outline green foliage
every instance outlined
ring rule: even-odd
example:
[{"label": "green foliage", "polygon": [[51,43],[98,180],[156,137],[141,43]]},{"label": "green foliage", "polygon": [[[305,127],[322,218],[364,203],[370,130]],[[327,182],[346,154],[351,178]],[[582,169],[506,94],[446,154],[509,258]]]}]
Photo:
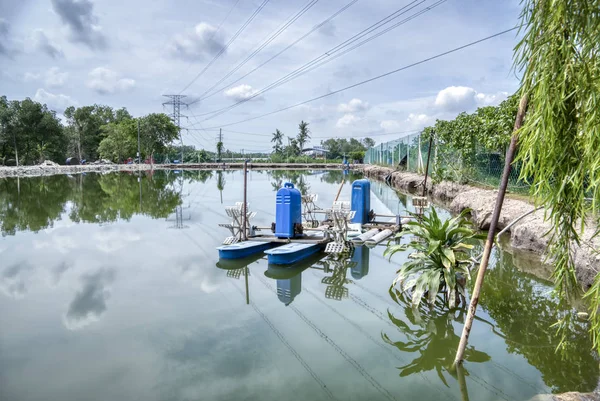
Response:
[{"label": "green foliage", "polygon": [[[389,321],[406,337],[401,340],[393,340],[386,334],[382,332],[382,339],[388,344],[398,349],[404,355],[417,352],[418,356],[406,365],[398,367],[400,377],[405,377],[413,374],[435,370],[439,378],[445,386],[449,387],[444,371],[454,378],[455,372],[452,368],[456,349],[460,340],[459,336],[455,333],[454,322],[459,323],[464,321],[465,309],[453,310],[452,311],[445,309],[444,304],[438,300],[432,307],[426,307],[422,304],[417,307],[411,305],[403,293],[391,287],[390,292],[392,299],[402,307],[406,315],[405,319],[396,318],[392,313],[388,311]],[[465,360],[471,363],[484,363],[490,361],[492,357],[484,352],[476,350],[472,345],[465,350]]]},{"label": "green foliage", "polygon": [[284,135],[279,129],[275,129],[277,130],[272,134],[273,136],[272,140],[270,141],[275,144],[273,147],[273,151],[275,154],[279,154],[282,152],[283,146],[283,139]]},{"label": "green foliage", "polygon": [[557,356],[553,351],[561,342],[561,334],[550,328],[564,312],[570,312],[570,306],[562,305],[558,298],[546,290],[552,283],[522,272],[539,270],[539,260],[515,256],[496,248],[494,259],[498,261],[493,267],[487,270],[481,297],[480,304],[486,312],[496,323],[497,335],[504,336],[508,352],[521,355],[533,366],[539,370],[545,383],[552,388],[552,393],[561,393],[569,391],[590,392],[596,388],[600,369],[598,363],[590,349],[592,345],[591,338],[585,334],[588,329],[587,322],[574,319],[567,333],[568,339],[566,351]]},{"label": "green foliage", "polygon": [[[522,164],[521,177],[530,181],[533,197],[545,206],[553,228],[550,241],[549,255],[555,266],[554,277],[557,292],[567,301],[579,292],[573,257],[573,245],[580,243],[585,221],[590,217],[600,224],[600,152],[600,56],[598,52],[600,25],[600,9],[597,1],[572,0],[557,0],[550,2],[524,0],[524,8],[521,16],[525,34],[516,49],[515,59],[516,67],[523,71],[521,92],[529,101],[527,115],[519,134],[519,160]],[[600,351],[600,275],[598,275],[593,286],[587,294],[591,309],[592,335],[596,349]]]},{"label": "green foliage", "polygon": [[328,150],[327,157],[329,159],[342,159],[345,155],[351,158],[351,155],[358,156],[360,151],[362,156],[362,157],[354,160],[360,160],[364,155],[366,148],[364,141],[368,142],[371,138],[365,138],[362,142],[354,138],[349,139],[343,138],[331,138],[321,142],[321,145]]},{"label": "green foliage", "polygon": [[160,113],[152,113],[140,118],[140,126],[141,134],[140,138],[142,153],[147,159],[153,156],[155,152],[160,152],[165,150],[167,145],[179,137],[179,133],[178,128],[166,114]]},{"label": "green foliage", "polygon": [[224,145],[223,142],[219,141],[216,146],[217,161],[220,162],[222,157],[222,153]]},{"label": "green foliage", "polygon": [[457,307],[461,300],[456,296],[460,294],[464,298],[466,281],[470,279],[470,267],[472,263],[469,251],[473,248],[472,242],[477,239],[483,239],[482,235],[476,234],[471,225],[464,217],[470,210],[463,211],[460,215],[442,222],[435,209],[431,208],[430,213],[405,225],[402,231],[396,235],[397,241],[410,235],[408,244],[389,244],[383,255],[391,258],[394,254],[411,248],[415,251],[409,255],[409,260],[403,264],[397,272],[397,276],[393,282],[392,287],[398,285],[401,291],[411,293],[413,306],[418,306],[425,295],[430,305],[435,304],[439,293],[444,294],[445,301],[450,309]]},{"label": "green foliage", "polygon": [[301,121],[299,125],[299,132],[296,138],[300,149],[302,151],[304,147],[304,145],[310,138],[310,131],[308,127],[309,125],[310,124],[304,121]]},{"label": "green foliage", "polygon": [[363,138],[362,141],[363,146],[367,149],[375,146],[375,142],[376,143],[372,138],[366,137],[367,138]]},{"label": "green foliage", "polygon": [[18,158],[20,165],[35,164],[49,158],[55,161],[62,161],[67,145],[67,139],[59,120],[54,111],[49,110],[46,106],[27,98],[22,101],[9,101],[3,95],[0,99],[0,160],[15,165]]},{"label": "green foliage", "polygon": [[297,139],[296,138],[288,137],[288,145],[283,148],[282,152],[285,157],[293,157],[298,156],[301,154],[301,150]]},{"label": "green foliage", "polygon": [[98,149],[99,156],[117,163],[121,163],[128,158],[137,152],[137,125],[134,119],[124,119],[119,122],[115,122],[102,126],[102,130],[104,137],[100,143]]}]

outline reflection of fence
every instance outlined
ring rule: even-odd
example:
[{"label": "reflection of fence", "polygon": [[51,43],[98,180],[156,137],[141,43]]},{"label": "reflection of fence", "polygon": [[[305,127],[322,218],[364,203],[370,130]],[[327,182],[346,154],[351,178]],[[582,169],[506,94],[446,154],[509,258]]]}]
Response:
[{"label": "reflection of fence", "polygon": [[[446,146],[435,138],[431,147],[431,157],[429,174],[434,182],[445,180],[466,184],[467,183],[489,187],[498,187],[504,166],[504,152],[489,151],[475,143],[469,152],[459,152]],[[421,134],[415,134],[369,148],[366,152],[365,163],[394,167],[399,170],[423,174],[425,169],[429,152],[429,139],[421,138]],[[510,191],[525,192],[529,189],[527,184],[519,179],[520,171],[520,165],[514,164],[509,179],[509,187]]]}]

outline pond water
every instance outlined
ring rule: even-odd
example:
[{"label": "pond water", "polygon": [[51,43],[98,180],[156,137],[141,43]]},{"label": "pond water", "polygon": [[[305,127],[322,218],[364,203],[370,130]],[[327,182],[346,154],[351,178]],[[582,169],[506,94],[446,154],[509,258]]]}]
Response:
[{"label": "pond water", "polygon": [[[553,351],[559,341],[552,326],[558,316],[557,302],[550,296],[550,283],[522,272],[511,253],[495,250],[466,355],[465,370],[466,386],[460,386],[455,373],[448,370],[455,354],[465,313],[437,311],[420,315],[389,297],[388,289],[397,268],[407,257],[398,253],[389,263],[383,256],[384,247],[357,249],[351,260],[330,260],[320,254],[304,263],[285,269],[269,266],[263,257],[236,263],[219,263],[216,248],[229,233],[216,224],[229,222],[223,208],[242,199],[243,174],[238,171],[156,172],[152,175],[119,173],[0,180],[0,400],[350,400],[528,400],[539,393],[594,390],[600,372],[583,324],[576,324],[570,348],[563,359]],[[319,193],[319,206],[330,206],[343,177],[348,182],[358,177],[335,171],[251,171],[248,178],[250,210],[258,212],[253,223],[264,227],[274,220],[275,190],[290,179],[304,192]],[[411,199],[379,183],[372,183],[372,206],[378,213],[404,212]],[[349,199],[350,189],[346,184],[339,199]]]}]

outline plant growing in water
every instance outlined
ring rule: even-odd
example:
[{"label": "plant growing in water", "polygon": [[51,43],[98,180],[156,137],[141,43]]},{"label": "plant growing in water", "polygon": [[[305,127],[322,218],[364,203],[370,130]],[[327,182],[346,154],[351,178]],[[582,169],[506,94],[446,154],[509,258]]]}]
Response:
[{"label": "plant growing in water", "polygon": [[422,299],[426,297],[430,305],[434,304],[439,294],[443,295],[444,302],[451,309],[457,307],[460,303],[459,295],[465,298],[465,286],[470,277],[470,267],[472,263],[470,251],[473,247],[472,241],[485,238],[482,234],[477,234],[470,223],[464,217],[470,210],[464,210],[460,215],[442,222],[433,206],[430,213],[416,220],[406,224],[401,232],[396,235],[397,242],[403,238],[409,237],[409,242],[404,244],[389,244],[383,255],[391,258],[396,253],[410,248],[415,250],[409,256],[409,260],[403,264],[397,272],[397,276],[393,282],[392,287],[399,286],[400,291],[410,293],[413,306],[418,307]]}]

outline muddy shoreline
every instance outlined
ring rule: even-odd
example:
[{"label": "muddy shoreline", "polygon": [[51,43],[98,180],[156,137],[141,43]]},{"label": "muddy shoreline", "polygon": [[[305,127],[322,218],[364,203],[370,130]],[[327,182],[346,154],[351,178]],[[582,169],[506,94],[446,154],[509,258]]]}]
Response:
[{"label": "muddy shoreline", "polygon": [[[478,228],[484,230],[489,228],[494,205],[498,191],[478,188],[472,186],[443,181],[435,185],[427,181],[427,193],[433,201],[442,205],[454,213],[459,213],[467,208],[471,209],[471,219]],[[544,210],[539,210],[522,219],[508,230],[507,235],[510,235],[510,246],[515,249],[532,252],[544,258],[549,241],[547,234],[551,228],[551,224],[544,219]],[[575,262],[577,278],[584,289],[588,289],[592,284],[596,275],[600,269],[600,256],[594,252],[593,248],[600,249],[600,238],[591,239],[594,228],[588,227],[584,233],[581,245],[573,244],[573,258]],[[393,187],[401,191],[414,194],[422,192],[424,176],[413,173],[396,171],[391,168],[367,165],[362,170],[366,177],[383,180]],[[523,214],[535,209],[532,204],[523,200],[509,198],[505,199],[498,225],[499,229],[503,229],[511,222]]]}]

